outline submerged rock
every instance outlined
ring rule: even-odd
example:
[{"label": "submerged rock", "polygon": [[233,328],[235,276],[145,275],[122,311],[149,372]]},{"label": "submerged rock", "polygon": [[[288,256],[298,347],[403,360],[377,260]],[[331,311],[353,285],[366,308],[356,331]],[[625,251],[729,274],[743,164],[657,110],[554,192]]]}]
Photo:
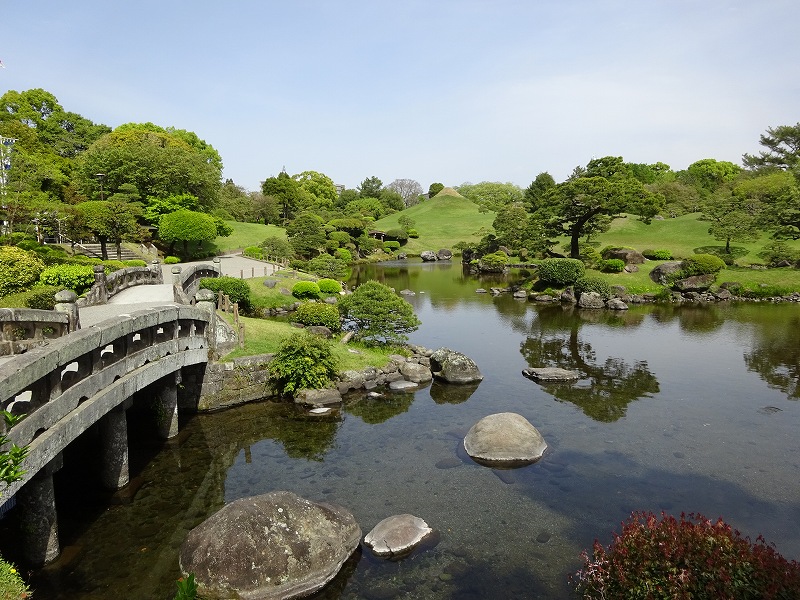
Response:
[{"label": "submerged rock", "polygon": [[423,519],[409,514],[402,514],[389,517],[380,522],[365,536],[364,543],[371,548],[377,556],[392,557],[409,553],[417,546],[433,531]]},{"label": "submerged rock", "polygon": [[207,598],[246,598],[252,600],[274,600],[308,595],[320,589],[336,575],[346,560],[357,549],[361,536],[361,531],[352,514],[340,506],[312,502],[287,491],[279,491],[231,502],[190,532],[180,551],[180,566],[184,576],[194,572],[200,596]]},{"label": "submerged rock", "polygon": [[541,368],[527,368],[522,370],[522,375],[537,382],[544,381],[576,381],[579,377],[579,373],[555,367],[543,367]]},{"label": "submerged rock", "polygon": [[527,465],[539,460],[547,448],[547,444],[537,429],[521,415],[514,413],[496,413],[483,418],[471,428],[464,439],[464,449],[477,462],[488,466],[511,467]]}]

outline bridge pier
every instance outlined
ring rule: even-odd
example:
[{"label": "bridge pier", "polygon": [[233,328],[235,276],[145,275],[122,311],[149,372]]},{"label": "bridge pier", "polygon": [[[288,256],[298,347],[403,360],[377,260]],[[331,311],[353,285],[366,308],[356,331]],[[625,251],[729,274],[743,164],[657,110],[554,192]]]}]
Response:
[{"label": "bridge pier", "polygon": [[17,504],[19,508],[23,558],[32,566],[42,566],[55,560],[60,553],[57,517],[53,480],[53,473],[62,467],[62,455],[60,454],[21,488],[17,494]]},{"label": "bridge pier", "polygon": [[166,376],[162,380],[162,386],[157,399],[158,404],[156,409],[157,411],[158,431],[159,435],[162,439],[169,439],[178,435],[178,385],[182,382],[181,372],[177,371]]},{"label": "bridge pier", "polygon": [[123,487],[129,482],[129,464],[126,407],[127,401],[108,412],[99,422],[102,448],[101,453],[101,479],[103,486],[114,491]]}]

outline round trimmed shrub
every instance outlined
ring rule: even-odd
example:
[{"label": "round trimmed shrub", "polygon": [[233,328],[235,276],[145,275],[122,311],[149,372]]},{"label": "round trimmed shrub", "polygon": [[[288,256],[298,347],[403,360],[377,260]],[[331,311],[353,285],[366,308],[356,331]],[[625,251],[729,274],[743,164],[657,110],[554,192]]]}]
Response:
[{"label": "round trimmed shrub", "polygon": [[121,261],[117,260],[108,260],[101,262],[105,268],[106,275],[108,274],[125,268],[125,264]]},{"label": "round trimmed shrub", "polygon": [[349,249],[343,248],[339,248],[334,251],[334,256],[335,258],[344,262],[348,264],[352,263],[353,259],[352,254]]},{"label": "round trimmed shrub", "polygon": [[417,230],[415,229],[408,229],[407,232],[409,238],[418,238],[419,234]]},{"label": "round trimmed shrub", "polygon": [[717,256],[712,254],[697,254],[683,260],[681,264],[682,269],[685,276],[689,276],[716,273],[725,268],[725,262]]},{"label": "round trimmed shrub", "polygon": [[249,310],[251,305],[250,300],[250,289],[247,283],[243,280],[227,276],[222,277],[208,278],[201,278],[199,285],[200,288],[209,290],[218,295],[220,291],[229,297],[232,303],[238,303],[240,309],[245,310]]},{"label": "round trimmed shrub", "polygon": [[327,254],[323,254],[308,261],[306,268],[308,272],[318,276],[328,278],[343,279],[347,276],[348,270],[348,266],[341,260]]},{"label": "round trimmed shrub", "polygon": [[57,287],[60,289],[69,289],[80,295],[90,288],[95,283],[93,267],[89,265],[62,264],[48,267],[41,272],[39,279],[42,284]]},{"label": "round trimmed shrub", "polygon": [[655,250],[649,249],[642,251],[642,255],[646,258],[652,260],[672,260],[673,256],[670,250],[662,249],[657,249]]},{"label": "round trimmed shrub", "polygon": [[601,265],[601,271],[611,273],[619,273],[625,270],[625,262],[621,259],[608,259],[601,261],[600,267]]},{"label": "round trimmed shrub", "polygon": [[339,331],[341,328],[341,320],[338,308],[334,305],[316,302],[305,302],[297,308],[293,318],[297,322],[307,326],[324,326],[333,331]]},{"label": "round trimmed shrub", "polygon": [[30,308],[44,310],[53,310],[55,306],[55,294],[63,289],[61,287],[37,285],[32,289],[3,296],[0,300],[0,307],[5,308]]},{"label": "round trimmed shrub", "polygon": [[540,263],[538,269],[538,276],[541,281],[562,287],[573,284],[579,278],[585,275],[585,265],[581,260],[569,258],[547,258]]},{"label": "round trimmed shrub", "polygon": [[408,239],[409,235],[407,231],[401,228],[394,228],[396,229],[391,229],[385,232],[384,239],[388,241],[396,241],[401,243],[406,241]]},{"label": "round trimmed shrub", "polygon": [[383,245],[384,251],[391,253],[400,250],[400,243],[397,241],[386,241]]},{"label": "round trimmed shrub", "polygon": [[503,272],[508,263],[508,255],[502,251],[498,251],[493,253],[487,254],[480,258],[479,264],[481,271],[494,272]]},{"label": "round trimmed shrub", "polygon": [[2,246],[0,250],[0,296],[28,289],[36,283],[45,268],[44,262],[34,254],[13,246]]},{"label": "round trimmed shrub", "polygon": [[319,297],[320,289],[317,283],[312,281],[300,281],[293,285],[291,292],[293,296],[299,299],[314,299]]},{"label": "round trimmed shrub", "polygon": [[328,234],[328,239],[337,242],[338,246],[343,246],[348,243],[352,242],[352,237],[348,233],[344,231],[333,231]]},{"label": "round trimmed shrub", "polygon": [[247,257],[259,260],[263,259],[263,253],[261,248],[257,246],[249,246],[243,249],[242,254]]},{"label": "round trimmed shrub", "polygon": [[125,267],[144,267],[148,266],[145,260],[138,259],[133,259],[129,260],[122,261]]},{"label": "round trimmed shrub", "polygon": [[575,292],[578,296],[583,293],[590,292],[598,293],[606,301],[611,295],[610,285],[604,280],[597,277],[585,276],[577,279],[574,283],[574,288]]},{"label": "round trimmed shrub", "polygon": [[181,262],[180,258],[175,256],[166,256],[164,260],[164,264],[177,264]]},{"label": "round trimmed shrub", "polygon": [[333,279],[327,278],[323,278],[318,281],[317,284],[320,290],[320,292],[328,294],[337,294],[342,291],[342,287],[339,281]]}]

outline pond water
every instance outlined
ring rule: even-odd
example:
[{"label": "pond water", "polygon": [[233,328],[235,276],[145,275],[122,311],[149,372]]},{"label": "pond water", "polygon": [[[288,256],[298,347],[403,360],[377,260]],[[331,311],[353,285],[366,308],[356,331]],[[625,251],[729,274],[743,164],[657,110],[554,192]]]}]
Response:
[{"label": "pond water", "polygon": [[[286,488],[310,499],[339,503],[353,512],[364,534],[387,515],[412,512],[439,532],[433,544],[402,562],[389,562],[358,553],[319,598],[572,598],[567,576],[581,566],[580,553],[597,538],[605,544],[633,510],[700,513],[713,518],[720,516],[747,536],[764,535],[788,559],[800,558],[800,305],[749,304],[694,307],[640,306],[625,312],[584,311],[474,292],[502,282],[464,276],[459,264],[395,264],[366,267],[353,280],[376,278],[396,288],[415,291],[410,300],[423,324],[410,341],[434,349],[446,345],[475,359],[485,377],[478,386],[429,385],[415,393],[387,394],[377,401],[357,394],[333,417],[311,417],[291,406],[263,402],[188,420],[177,439],[165,444],[146,438],[132,439],[133,492],[110,497],[92,489],[87,469],[65,467],[56,480],[64,554],[57,564],[33,574],[37,599],[171,598],[178,572],[177,553],[187,531],[229,500]],[[519,412],[538,428],[550,447],[541,462],[502,472],[478,465],[463,454],[462,437],[475,422],[490,413]],[[538,385],[520,374],[528,366],[558,366],[578,371],[582,379],[569,386]],[[3,555],[14,551],[4,542]]]}]

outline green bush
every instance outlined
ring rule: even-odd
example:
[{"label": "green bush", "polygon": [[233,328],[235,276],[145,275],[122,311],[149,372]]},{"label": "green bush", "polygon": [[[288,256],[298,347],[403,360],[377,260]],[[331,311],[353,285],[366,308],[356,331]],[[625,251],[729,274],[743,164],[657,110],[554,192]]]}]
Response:
[{"label": "green bush", "polygon": [[338,246],[344,246],[344,245],[352,242],[352,238],[347,232],[343,231],[334,231],[328,234],[328,239],[337,242]]},{"label": "green bush", "polygon": [[289,262],[289,267],[294,270],[299,271],[306,271],[308,265],[308,261],[300,259],[294,259]]},{"label": "green bush", "polygon": [[380,240],[372,238],[366,236],[362,236],[357,239],[357,244],[360,251],[365,255],[373,253],[383,248],[383,242]]},{"label": "green bush", "polygon": [[335,251],[335,250],[339,248],[339,242],[335,240],[327,239],[324,244],[324,249],[325,247],[326,252],[331,253]]},{"label": "green bush", "polygon": [[243,280],[227,276],[212,278],[202,278],[198,286],[203,289],[207,289],[217,294],[221,291],[230,298],[231,303],[238,303],[240,310],[247,311],[251,308],[250,289],[247,283]]},{"label": "green bush", "polygon": [[139,259],[133,259],[129,260],[122,261],[125,267],[147,267],[148,265],[146,261]]},{"label": "green bush", "polygon": [[275,237],[271,237],[264,240],[261,245],[263,256],[268,258],[282,260],[289,260],[295,257],[294,251],[291,245],[286,239]]},{"label": "green bush", "polygon": [[400,248],[400,243],[397,241],[385,241],[383,245],[384,250],[388,253],[392,253],[398,251]]},{"label": "green bush", "polygon": [[609,273],[621,273],[625,268],[625,262],[621,259],[609,259],[601,261],[600,266],[601,271]]},{"label": "green bush", "polygon": [[93,267],[89,265],[62,264],[48,267],[41,272],[39,280],[44,285],[59,287],[61,289],[69,289],[80,295],[90,288],[95,283]]},{"label": "green bush", "polygon": [[43,246],[37,241],[33,239],[26,239],[21,241],[16,245],[23,250],[28,251],[35,251],[43,248]]},{"label": "green bush", "polygon": [[344,248],[339,248],[334,251],[334,257],[348,265],[352,263],[353,261],[352,253],[348,249]]},{"label": "green bush", "polygon": [[780,241],[773,241],[765,246],[758,256],[766,261],[770,267],[774,267],[780,264],[787,263],[796,265],[800,260],[800,252],[790,247],[786,242]]},{"label": "green bush", "polygon": [[712,254],[697,254],[683,260],[681,264],[681,268],[684,276],[690,276],[717,273],[726,267],[725,262],[720,258]]},{"label": "green bush", "polygon": [[244,256],[259,260],[263,258],[263,252],[261,248],[257,246],[249,246],[244,248],[242,252]]},{"label": "green bush", "polygon": [[642,255],[646,258],[652,260],[672,260],[673,256],[670,250],[662,249],[647,249],[642,252]]},{"label": "green bush", "polygon": [[403,343],[408,339],[406,334],[415,331],[420,323],[413,310],[411,304],[394,293],[392,289],[374,280],[370,280],[357,287],[353,293],[342,298],[338,305],[343,318],[355,329],[355,337],[362,340],[366,343],[375,345],[383,343]]},{"label": "green bush", "polygon": [[419,234],[417,230],[415,229],[410,229],[405,233],[407,233],[409,238],[419,238]]},{"label": "green bush", "polygon": [[5,308],[30,308],[42,310],[53,310],[55,305],[54,295],[63,289],[63,287],[36,285],[32,289],[7,295],[0,298],[0,307]]},{"label": "green bush", "polygon": [[547,258],[540,262],[538,269],[538,274],[539,280],[550,284],[557,285],[562,287],[573,284],[579,278],[585,275],[585,265],[581,260],[569,258]]},{"label": "green bush", "polygon": [[300,281],[293,285],[291,292],[293,296],[299,299],[315,299],[319,297],[320,291],[318,284],[312,281]]},{"label": "green bush", "polygon": [[174,256],[166,256],[164,260],[164,264],[177,264],[181,262],[181,258]]},{"label": "green bush", "polygon": [[108,274],[125,268],[125,264],[121,261],[117,260],[106,260],[101,262],[105,268],[106,275]]},{"label": "green bush", "polygon": [[577,279],[574,283],[574,288],[575,292],[578,296],[583,293],[590,292],[598,293],[606,301],[611,295],[610,285],[605,280],[598,277],[584,276]]},{"label": "green bush", "polygon": [[592,268],[593,267],[599,267],[603,262],[602,254],[592,245],[588,243],[581,243],[579,247],[579,255],[585,266]]},{"label": "green bush", "polygon": [[325,387],[336,374],[338,363],[333,354],[331,344],[324,339],[305,332],[301,332],[292,335],[283,341],[280,347],[268,365],[270,382],[274,390],[281,395],[293,394],[302,389],[317,389]]},{"label": "green bush", "polygon": [[0,557],[0,599],[6,599],[15,600],[30,597],[30,591],[15,567]]},{"label": "green bush", "polygon": [[406,242],[409,237],[408,233],[405,229],[397,228],[395,229],[391,229],[385,232],[384,239],[386,241],[396,241],[402,243]]},{"label": "green bush", "polygon": [[303,302],[297,309],[294,315],[294,320],[299,323],[309,326],[324,326],[335,332],[341,330],[341,320],[338,308],[334,305],[318,302]]},{"label": "green bush", "polygon": [[308,261],[306,268],[308,272],[320,277],[336,279],[344,279],[348,274],[348,266],[344,261],[327,254],[323,254]]},{"label": "green bush", "polygon": [[340,282],[333,279],[327,278],[322,278],[317,283],[319,288],[322,293],[331,294],[337,294],[342,291],[342,287]]},{"label": "green bush", "polygon": [[34,254],[17,247],[4,246],[0,248],[0,297],[8,294],[25,290],[33,286],[38,280],[45,267],[44,262]]},{"label": "green bush", "polygon": [[680,520],[662,513],[660,519],[651,513],[633,513],[607,549],[596,540],[591,553],[583,552],[584,567],[572,577],[579,597],[585,600],[611,599],[716,600],[720,599],[759,600],[768,598],[779,600],[800,597],[800,563],[786,560],[759,535],[755,543],[743,537],[720,519],[712,521],[698,514],[681,515]]},{"label": "green bush", "polygon": [[487,254],[480,258],[479,264],[482,271],[497,272],[503,272],[508,263],[508,257],[506,253],[502,251],[498,251],[493,253]]}]

